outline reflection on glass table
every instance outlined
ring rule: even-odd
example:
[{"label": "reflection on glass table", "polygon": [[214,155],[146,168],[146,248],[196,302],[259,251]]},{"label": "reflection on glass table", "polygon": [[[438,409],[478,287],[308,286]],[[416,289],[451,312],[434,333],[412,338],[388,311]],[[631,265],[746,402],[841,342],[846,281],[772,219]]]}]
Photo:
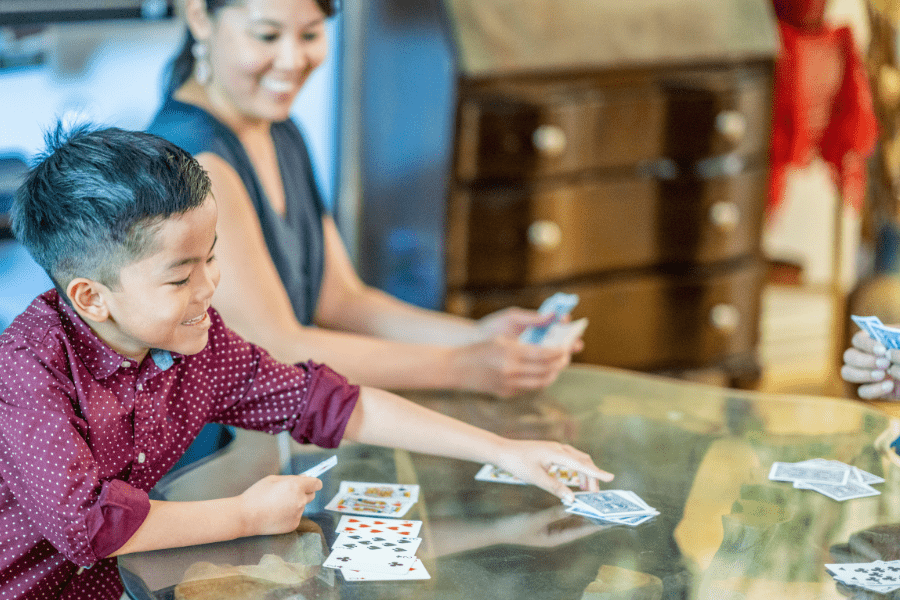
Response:
[{"label": "reflection on glass table", "polygon": [[[298,473],[336,452],[339,465],[322,476],[324,486],[298,532],[181,549],[120,556],[120,571],[133,598],[195,600],[203,598],[314,599],[318,598],[415,599],[701,599],[706,600],[837,599],[854,592],[838,588],[822,565],[895,548],[900,541],[900,461],[889,445],[900,433],[898,422],[860,402],[830,398],[774,395],[712,387],[593,367],[572,367],[546,392],[504,402],[459,392],[405,394],[415,401],[509,437],[550,438],[570,443],[592,454],[598,465],[617,475],[608,488],[632,490],[662,514],[637,527],[599,525],[563,512],[556,498],[535,487],[475,481],[475,474],[482,465],[356,444],[344,444],[335,452],[292,444],[291,471]],[[323,510],[343,480],[420,484],[421,498],[406,518],[423,520],[418,556],[432,577],[426,581],[345,582],[339,572],[319,567],[333,542],[339,514]],[[278,441],[260,434],[239,431],[234,441],[208,461],[159,487],[168,500],[219,497],[238,493],[264,475],[278,471]],[[878,496],[838,502],[811,491],[767,479],[773,461],[795,462],[818,457],[842,461],[885,478]],[[877,533],[881,550],[858,543]]]}]

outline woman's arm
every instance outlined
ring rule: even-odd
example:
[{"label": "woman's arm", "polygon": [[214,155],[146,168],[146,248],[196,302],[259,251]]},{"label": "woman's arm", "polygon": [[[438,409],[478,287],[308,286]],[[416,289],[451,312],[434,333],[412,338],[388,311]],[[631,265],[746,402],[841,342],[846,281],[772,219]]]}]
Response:
[{"label": "woman's arm", "polygon": [[[246,339],[265,348],[279,360],[292,363],[311,360],[327,364],[356,383],[392,389],[463,389],[505,396],[548,386],[569,362],[570,348],[544,348],[519,343],[514,335],[500,335],[466,346],[433,343],[413,343],[377,337],[395,328],[403,330],[399,338],[411,338],[418,326],[420,337],[442,337],[457,343],[470,335],[471,328],[465,320],[412,307],[363,286],[354,273],[332,222],[326,221],[326,245],[325,274],[317,310],[318,322],[344,327],[358,332],[340,332],[304,326],[296,320],[289,298],[267,248],[256,212],[239,176],[224,159],[208,152],[196,157],[209,174],[219,211],[217,253],[222,276],[213,303],[229,326]],[[439,333],[435,335],[424,333],[432,325]],[[404,325],[406,319],[416,322],[414,328]],[[344,320],[336,315],[341,311],[348,313]]]}]

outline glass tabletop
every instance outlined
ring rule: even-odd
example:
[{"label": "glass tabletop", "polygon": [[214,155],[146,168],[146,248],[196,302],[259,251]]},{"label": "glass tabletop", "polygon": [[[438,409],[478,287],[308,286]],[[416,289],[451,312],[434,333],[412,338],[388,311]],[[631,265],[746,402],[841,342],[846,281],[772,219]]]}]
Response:
[{"label": "glass tabletop", "polygon": [[[299,472],[336,453],[339,464],[322,477],[324,486],[296,532],[179,549],[120,556],[120,571],[132,598],[182,600],[244,598],[272,599],[391,598],[469,600],[474,598],[533,599],[822,599],[852,597],[851,591],[837,586],[822,565],[833,562],[863,562],[900,559],[900,458],[888,445],[900,435],[899,422],[861,402],[844,399],[766,394],[700,385],[603,368],[573,366],[546,392],[507,401],[456,392],[403,394],[414,401],[508,437],[557,439],[589,452],[599,466],[616,474],[615,481],[603,487],[633,491],[661,514],[638,527],[600,525],[565,512],[556,498],[535,487],[475,481],[478,464],[344,442],[336,451],[290,444],[291,471]],[[422,520],[422,544],[416,553],[432,578],[418,581],[346,582],[340,573],[320,566],[329,551],[340,515],[323,509],[344,480],[420,484],[420,500],[404,518]],[[187,474],[167,486],[168,499],[214,498],[236,493],[266,473],[278,471],[278,444],[267,436],[241,431],[227,449],[197,472]],[[813,458],[835,459],[885,478],[876,496],[841,502],[767,478],[774,461],[794,462]]]}]

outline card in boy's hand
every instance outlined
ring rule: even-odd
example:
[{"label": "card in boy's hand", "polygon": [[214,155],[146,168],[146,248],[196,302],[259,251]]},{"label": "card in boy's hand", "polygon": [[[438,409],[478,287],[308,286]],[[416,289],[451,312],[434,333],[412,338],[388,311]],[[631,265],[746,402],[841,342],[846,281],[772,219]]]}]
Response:
[{"label": "card in boy's hand", "polygon": [[549,348],[562,347],[569,347],[582,336],[588,324],[588,318],[582,318],[568,323],[554,323],[549,329],[538,345]]},{"label": "card in boy's hand", "polygon": [[341,518],[336,529],[337,533],[348,532],[369,532],[374,534],[387,533],[392,533],[403,536],[416,537],[421,529],[422,521],[418,520],[394,519],[385,519],[373,517],[344,515]]}]

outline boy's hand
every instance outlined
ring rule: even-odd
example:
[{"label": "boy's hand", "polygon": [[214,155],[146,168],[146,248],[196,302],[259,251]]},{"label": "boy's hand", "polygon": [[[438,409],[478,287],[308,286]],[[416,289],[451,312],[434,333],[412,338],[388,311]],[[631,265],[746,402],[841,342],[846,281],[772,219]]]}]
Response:
[{"label": "boy's hand", "polygon": [[573,493],[569,487],[549,475],[547,470],[554,464],[579,471],[588,476],[588,489],[596,492],[599,488],[597,479],[609,483],[615,476],[598,468],[589,455],[569,445],[556,442],[521,440],[505,440],[504,447],[495,466],[506,470],[525,481],[533,484],[563,499],[573,499]]},{"label": "boy's hand", "polygon": [[322,482],[318,478],[291,475],[285,476],[271,475],[257,482],[239,496],[244,520],[245,535],[269,535],[285,533],[296,529],[300,522],[306,505],[314,499],[316,491],[322,489]]}]

